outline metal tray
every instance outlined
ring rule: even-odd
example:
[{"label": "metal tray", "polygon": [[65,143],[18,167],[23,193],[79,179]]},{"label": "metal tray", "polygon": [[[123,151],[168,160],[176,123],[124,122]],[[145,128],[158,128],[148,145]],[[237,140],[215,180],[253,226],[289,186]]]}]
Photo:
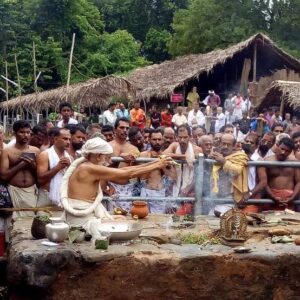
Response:
[{"label": "metal tray", "polygon": [[107,222],[103,223],[99,226],[99,230],[102,231],[106,232],[110,232],[111,234],[110,240],[113,241],[122,241],[131,240],[136,238],[140,235],[143,228],[142,224],[136,223],[132,223],[121,221],[123,222]]}]

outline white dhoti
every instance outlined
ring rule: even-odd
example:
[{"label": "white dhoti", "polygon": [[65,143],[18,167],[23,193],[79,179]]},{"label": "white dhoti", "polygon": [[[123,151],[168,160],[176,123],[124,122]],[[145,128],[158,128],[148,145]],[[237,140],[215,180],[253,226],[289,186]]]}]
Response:
[{"label": "white dhoti", "polygon": [[[101,222],[102,219],[111,219],[110,217],[102,213],[105,209],[101,203],[98,203],[93,212],[90,213],[83,216],[76,216],[65,211],[64,210],[63,217],[70,226],[71,227],[80,227],[85,228],[86,232],[94,236],[98,231],[98,226]],[[80,213],[80,211],[84,211],[90,208],[93,203],[86,201],[69,198],[66,200],[69,206],[76,210]]]},{"label": "white dhoti", "polygon": [[142,187],[141,192],[141,198],[144,197],[153,197],[153,200],[148,201],[148,205],[150,213],[155,214],[164,214],[166,210],[166,204],[165,200],[155,200],[155,198],[160,197],[165,197],[166,193],[166,192],[165,188],[164,188],[160,190],[147,189],[149,188]]},{"label": "white dhoti", "polygon": [[[35,208],[37,204],[37,189],[36,185],[24,188],[17,187],[12,185],[8,185],[8,189],[13,205],[14,208]],[[21,217],[34,216],[34,212],[26,211],[22,211],[18,212],[14,212],[12,217]]]}]

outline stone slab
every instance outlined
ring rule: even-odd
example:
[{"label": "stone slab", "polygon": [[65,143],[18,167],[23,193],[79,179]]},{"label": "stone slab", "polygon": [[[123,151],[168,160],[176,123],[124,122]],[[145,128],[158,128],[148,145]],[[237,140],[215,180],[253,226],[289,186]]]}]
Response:
[{"label": "stone slab", "polygon": [[[130,244],[120,244],[110,245],[107,251],[95,250],[90,241],[77,244],[63,243],[56,247],[49,247],[41,245],[41,240],[34,240],[30,233],[31,219],[16,219],[12,233],[12,239],[8,259],[8,279],[12,296],[16,299],[27,299],[33,287],[40,299],[177,299],[300,299],[300,247],[293,244],[272,244],[266,236],[269,228],[248,228],[252,236],[247,243],[253,252],[245,254],[236,254],[232,248],[222,245],[202,245],[188,244],[176,245],[169,242],[180,233],[209,233],[217,228],[218,219],[211,217],[197,217],[195,228],[183,229],[173,229],[170,222],[170,216],[162,215],[160,216],[150,216],[145,220],[140,221],[145,228],[142,233],[142,238]],[[300,225],[288,226],[294,234],[299,231]]]}]

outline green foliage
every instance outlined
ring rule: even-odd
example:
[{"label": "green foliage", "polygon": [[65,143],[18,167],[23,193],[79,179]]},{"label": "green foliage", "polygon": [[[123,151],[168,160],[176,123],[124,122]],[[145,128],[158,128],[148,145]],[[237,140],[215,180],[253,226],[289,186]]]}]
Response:
[{"label": "green foliage", "polygon": [[151,27],[146,36],[146,37],[143,48],[145,52],[145,56],[151,61],[155,63],[158,62],[169,59],[170,57],[169,53],[168,52],[167,45],[171,38],[171,33],[166,30],[161,30]]},{"label": "green foliage", "polygon": [[228,1],[208,0],[191,0],[188,8],[179,10],[175,14],[172,26],[174,33],[172,38],[168,45],[169,51],[173,56],[181,55],[191,53],[204,53],[219,48],[225,48],[233,44],[241,41],[258,32],[265,32],[278,43],[293,54],[300,56],[300,51],[299,47],[300,43],[299,31],[300,23],[300,1],[296,0],[232,0]]},{"label": "green foliage", "polygon": [[[105,23],[105,27],[108,32],[113,32],[119,29],[124,29],[133,35],[133,37],[142,43],[142,47],[145,52],[145,56],[149,59],[155,62],[159,62],[169,58],[166,43],[169,39],[169,34],[174,13],[180,8],[184,8],[187,6],[188,0],[149,0],[145,1],[139,0],[92,0],[101,12]],[[153,36],[155,32],[158,36],[157,37]]]},{"label": "green foliage", "polygon": [[[17,77],[15,61],[15,55],[17,56],[22,93],[32,92],[34,79],[33,70],[33,41],[35,44],[37,73],[42,72],[38,82],[39,89],[50,89],[66,83],[70,49],[73,33],[76,33],[71,82],[76,82],[103,75],[127,72],[137,67],[147,64],[147,60],[140,55],[140,44],[125,30],[121,30],[111,33],[104,32],[104,26],[99,9],[89,0],[6,0],[1,0],[0,5],[0,19],[1,23],[0,36],[0,61],[8,61],[8,71],[10,79],[17,81]],[[15,96],[19,91],[10,85],[9,96]],[[0,63],[0,74],[5,74],[5,65]],[[5,82],[0,80],[0,87],[5,88]],[[4,97],[3,92],[0,96]]]},{"label": "green foliage", "polygon": [[143,57],[139,56],[140,46],[128,32],[124,30],[119,30],[111,34],[107,33],[103,34],[100,38],[97,51],[93,53],[89,53],[86,60],[84,64],[84,68],[89,69],[93,73],[97,75],[105,75],[113,73],[125,73],[137,67],[146,65],[147,61]]},{"label": "green foliage", "polygon": [[178,238],[182,241],[183,244],[189,244],[208,245],[219,244],[220,242],[219,237],[211,233],[205,232],[201,232],[197,233],[180,231],[176,236]]}]

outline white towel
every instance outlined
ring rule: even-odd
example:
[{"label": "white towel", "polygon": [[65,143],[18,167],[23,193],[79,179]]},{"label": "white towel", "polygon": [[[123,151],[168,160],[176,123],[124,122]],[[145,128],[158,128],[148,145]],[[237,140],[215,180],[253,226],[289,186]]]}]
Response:
[{"label": "white towel", "polygon": [[[187,164],[183,164],[180,166],[176,166],[176,173],[177,175],[176,184],[173,185],[173,197],[175,197],[179,196],[181,190],[185,188],[193,182],[194,178],[194,169],[193,165]],[[187,160],[191,161],[195,159],[195,156],[193,146],[190,142],[188,146],[186,153],[185,152],[186,158]],[[180,145],[178,145],[177,150],[176,148],[175,154],[179,154],[181,155],[185,153],[181,153]]]},{"label": "white towel", "polygon": [[[65,171],[66,170],[61,170],[51,179],[50,183],[49,194],[49,198],[53,204],[60,206],[61,205],[60,200],[60,189]],[[54,146],[53,146],[46,150],[48,152],[49,168],[51,169],[55,167],[59,162],[59,157],[54,148]],[[72,161],[70,155],[65,150],[64,155],[64,156],[69,158],[71,163]]]}]

